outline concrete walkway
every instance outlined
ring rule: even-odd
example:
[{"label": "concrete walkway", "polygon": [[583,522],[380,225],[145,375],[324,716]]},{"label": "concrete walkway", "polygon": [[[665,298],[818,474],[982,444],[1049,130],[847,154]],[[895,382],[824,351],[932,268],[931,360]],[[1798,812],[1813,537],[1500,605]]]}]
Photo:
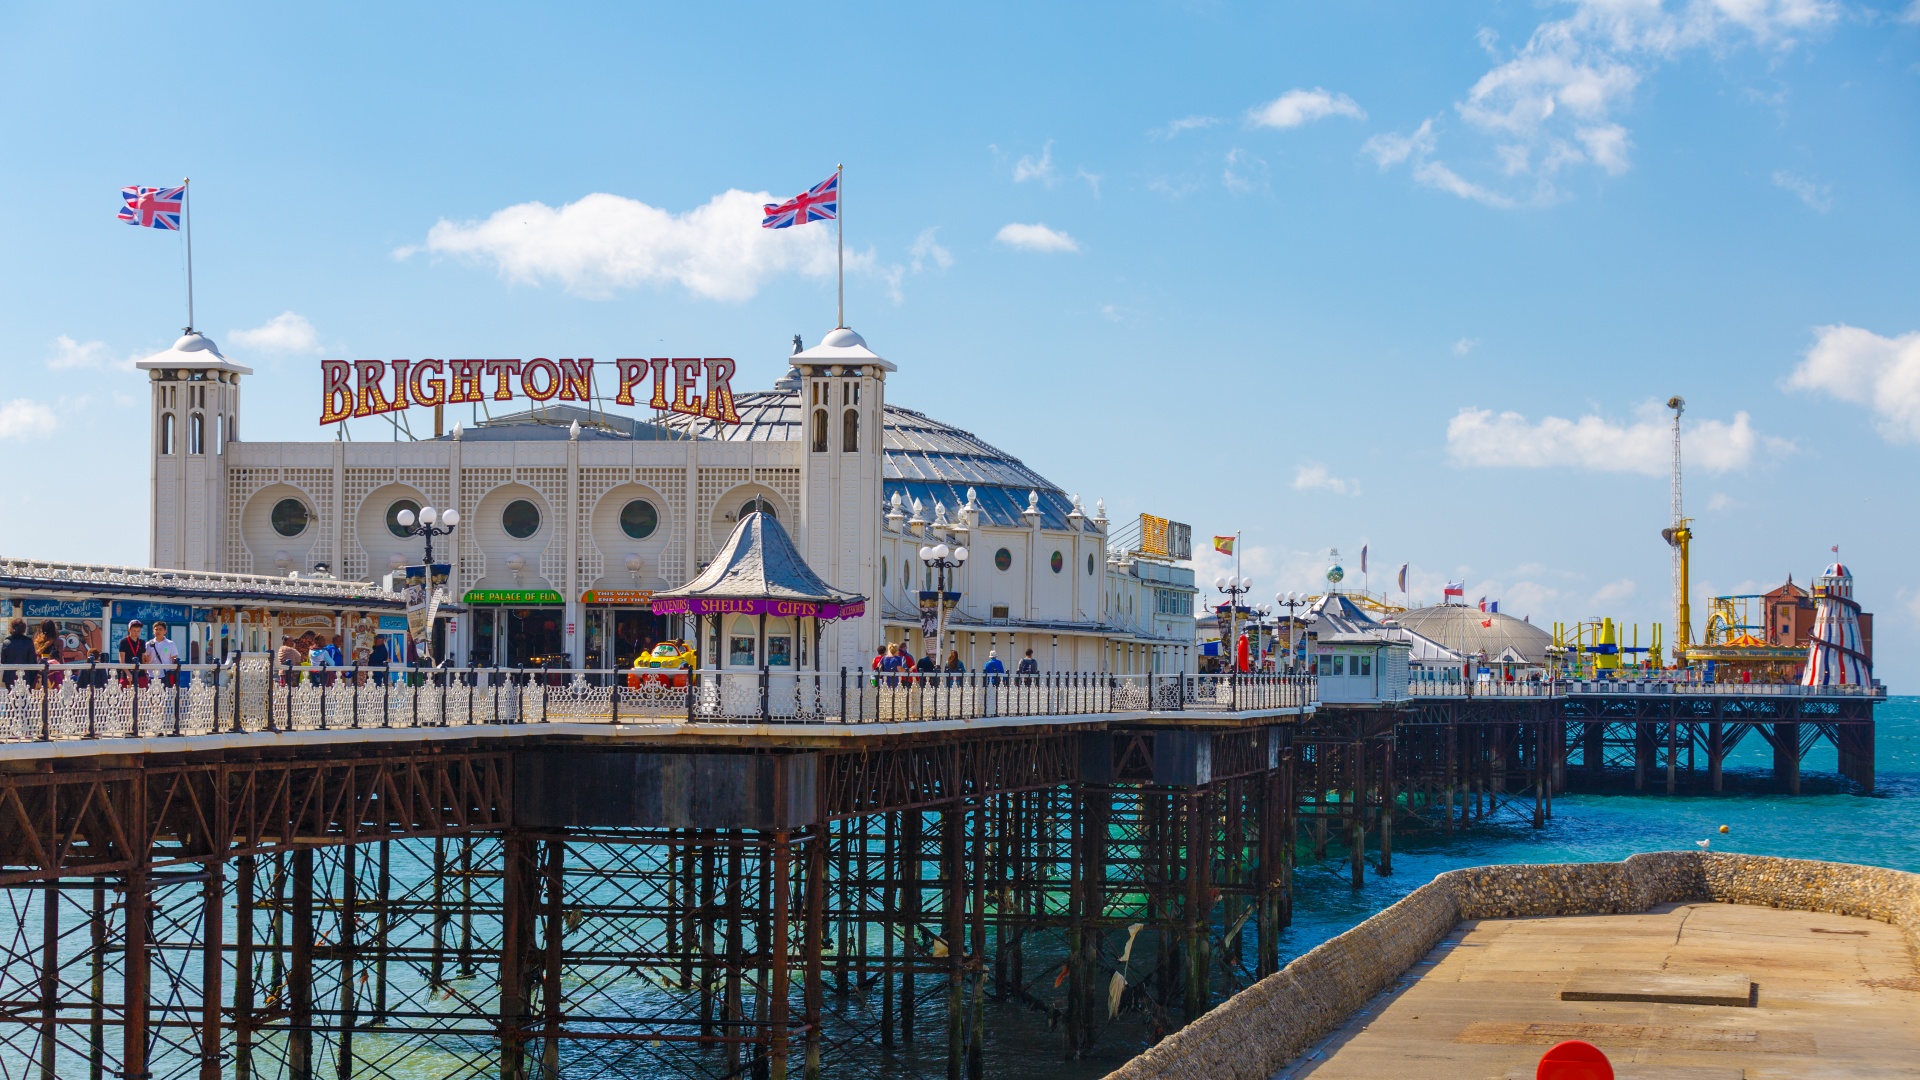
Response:
[{"label": "concrete walkway", "polygon": [[[1920,1076],[1920,977],[1898,928],[1866,919],[1742,905],[1706,903],[1662,906],[1645,914],[1484,920],[1463,923],[1398,983],[1275,1079],[1372,1080],[1379,1078],[1531,1078],[1544,1048],[1569,1037],[1593,1042],[1608,1054],[1620,1080],[1661,1077],[1676,1080],[1869,1080]],[[1753,1007],[1560,999],[1563,988],[1619,985],[1623,996],[1645,995],[1647,986],[1699,984],[1701,976],[1742,976],[1758,986]]]}]

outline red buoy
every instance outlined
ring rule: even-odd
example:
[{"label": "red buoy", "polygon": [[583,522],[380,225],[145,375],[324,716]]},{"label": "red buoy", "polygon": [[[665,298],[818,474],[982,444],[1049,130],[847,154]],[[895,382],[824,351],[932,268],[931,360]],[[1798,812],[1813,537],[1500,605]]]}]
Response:
[{"label": "red buoy", "polygon": [[1603,1052],[1592,1044],[1579,1040],[1567,1040],[1549,1048],[1538,1063],[1535,1080],[1614,1080],[1614,1074],[1609,1061]]}]

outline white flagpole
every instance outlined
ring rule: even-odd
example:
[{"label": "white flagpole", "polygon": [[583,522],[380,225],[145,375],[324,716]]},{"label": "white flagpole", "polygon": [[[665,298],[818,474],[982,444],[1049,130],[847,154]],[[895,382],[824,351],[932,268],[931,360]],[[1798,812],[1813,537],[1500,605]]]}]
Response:
[{"label": "white flagpole", "polygon": [[189,196],[190,178],[183,178],[182,199],[187,265],[187,295],[188,317],[185,333],[193,333],[194,315],[191,257],[191,220]]},{"label": "white flagpole", "polygon": [[838,299],[837,327],[845,328],[844,307],[844,200],[843,165],[836,165],[836,235],[837,257]]}]

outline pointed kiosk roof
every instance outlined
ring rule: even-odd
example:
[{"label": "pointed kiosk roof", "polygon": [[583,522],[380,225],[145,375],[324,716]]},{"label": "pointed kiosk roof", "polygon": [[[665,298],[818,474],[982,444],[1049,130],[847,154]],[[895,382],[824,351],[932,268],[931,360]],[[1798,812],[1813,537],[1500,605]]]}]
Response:
[{"label": "pointed kiosk roof", "polygon": [[815,618],[829,620],[858,617],[864,613],[864,597],[835,589],[823,581],[802,558],[783,526],[773,516],[758,511],[742,517],[713,560],[694,580],[678,588],[654,594],[651,609],[657,614],[686,613],[697,614],[736,613]]}]

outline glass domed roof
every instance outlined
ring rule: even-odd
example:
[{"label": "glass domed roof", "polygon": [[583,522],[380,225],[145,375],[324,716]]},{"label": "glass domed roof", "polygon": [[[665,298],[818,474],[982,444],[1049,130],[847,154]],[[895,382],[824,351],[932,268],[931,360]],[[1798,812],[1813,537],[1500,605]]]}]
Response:
[{"label": "glass domed roof", "polygon": [[[883,458],[883,498],[890,500],[897,491],[909,506],[918,498],[930,520],[936,500],[946,505],[950,521],[973,489],[981,506],[983,521],[1002,526],[1023,527],[1028,493],[1038,493],[1043,528],[1065,529],[1072,509],[1071,499],[1059,488],[1015,458],[962,429],[940,422],[916,411],[890,404],[885,407]],[[804,435],[802,408],[797,389],[739,393],[734,400],[741,423],[728,425],[668,414],[660,422],[701,437],[729,441],[800,441]]]}]

